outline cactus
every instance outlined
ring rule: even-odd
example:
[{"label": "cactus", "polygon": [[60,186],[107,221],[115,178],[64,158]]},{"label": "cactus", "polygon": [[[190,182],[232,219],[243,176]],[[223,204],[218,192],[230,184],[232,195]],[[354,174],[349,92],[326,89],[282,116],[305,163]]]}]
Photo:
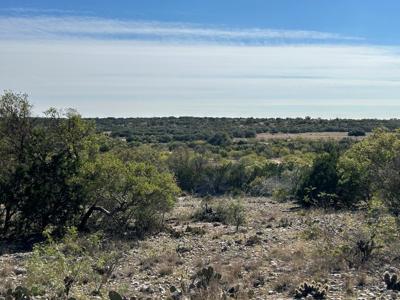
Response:
[{"label": "cactus", "polygon": [[14,289],[16,290],[9,289],[7,290],[6,295],[6,300],[29,300],[31,299],[31,295],[30,291],[26,288],[21,286],[18,286]]},{"label": "cactus", "polygon": [[219,281],[222,277],[220,273],[216,272],[215,271],[212,266],[207,267],[209,268],[204,268],[197,272],[196,275],[193,280],[193,285],[198,288],[202,288],[206,289],[210,284],[213,280]]},{"label": "cactus", "polygon": [[315,299],[326,299],[328,287],[325,285],[320,284],[322,283],[316,283],[314,280],[310,283],[304,282],[296,289],[295,293],[295,297],[296,299],[300,299],[304,297],[311,296]]},{"label": "cactus", "polygon": [[384,279],[384,281],[388,290],[393,290],[400,291],[400,283],[398,280],[397,274],[390,274],[389,272],[385,272],[383,277]]},{"label": "cactus", "polygon": [[110,291],[108,295],[109,295],[109,299],[112,300],[123,300],[124,298],[118,293],[114,291]]},{"label": "cactus", "polygon": [[71,288],[75,280],[73,277],[67,276],[64,279],[64,292],[66,296],[68,296]]}]

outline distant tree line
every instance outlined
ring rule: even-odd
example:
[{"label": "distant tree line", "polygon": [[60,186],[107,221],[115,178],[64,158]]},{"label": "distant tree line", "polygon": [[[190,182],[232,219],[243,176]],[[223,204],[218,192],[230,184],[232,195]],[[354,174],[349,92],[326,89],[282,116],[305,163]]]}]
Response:
[{"label": "distant tree line", "polygon": [[348,119],[329,119],[312,118],[308,117],[304,118],[215,118],[207,117],[203,118],[197,117],[164,117],[162,118],[95,118],[90,120],[95,122],[98,131],[104,132],[108,132],[114,137],[120,137],[124,138],[129,142],[154,143],[167,143],[173,141],[178,141],[213,140],[215,135],[225,133],[231,138],[253,138],[259,133],[279,133],[330,132],[348,132],[352,136],[365,135],[365,132],[371,132],[374,128],[383,127],[393,130],[400,127],[400,119],[383,120],[373,119],[364,119],[360,120]]}]

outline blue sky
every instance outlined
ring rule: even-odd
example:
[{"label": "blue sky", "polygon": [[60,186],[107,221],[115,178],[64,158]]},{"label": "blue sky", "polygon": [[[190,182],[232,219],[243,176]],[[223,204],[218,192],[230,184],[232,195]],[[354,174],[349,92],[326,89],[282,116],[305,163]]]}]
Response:
[{"label": "blue sky", "polygon": [[1,0],[0,6],[0,90],[10,89],[28,93],[38,114],[49,106],[62,107],[76,107],[84,116],[166,116],[170,115],[223,116],[253,116],[258,117],[277,116],[354,117],[359,118],[368,117],[387,118],[400,116],[400,38],[397,32],[400,27],[400,1],[392,0],[275,0],[226,0],[178,1],[168,0],[124,1],[17,1]]}]

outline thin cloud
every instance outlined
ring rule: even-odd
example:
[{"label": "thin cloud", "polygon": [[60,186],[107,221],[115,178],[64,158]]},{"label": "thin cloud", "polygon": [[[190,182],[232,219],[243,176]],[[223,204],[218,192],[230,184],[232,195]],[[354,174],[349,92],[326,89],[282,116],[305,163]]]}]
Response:
[{"label": "thin cloud", "polygon": [[260,47],[204,45],[170,45],[163,43],[150,43],[127,41],[94,41],[74,40],[70,41],[3,41],[0,50],[0,90],[9,89],[28,93],[35,104],[35,108],[38,113],[51,106],[77,108],[84,116],[166,116],[171,115],[224,116],[303,116],[307,115],[325,117],[397,117],[400,112],[400,82],[394,79],[400,78],[400,56],[397,48],[362,46],[328,46],[313,45]]},{"label": "thin cloud", "polygon": [[400,114],[399,98],[400,92],[400,48],[371,46],[361,43],[362,39],[333,33],[309,31],[212,27],[190,24],[131,21],[74,16],[56,16],[55,12],[48,15],[16,16],[0,16],[0,90],[9,89],[29,93],[38,113],[51,106],[64,107],[74,106],[85,116],[166,116],[171,115],[224,116],[303,116],[307,115],[326,117],[394,117]]},{"label": "thin cloud", "polygon": [[87,11],[77,11],[73,10],[57,9],[48,8],[48,9],[41,8],[19,7],[14,7],[12,8],[2,8],[0,9],[0,13],[5,13],[15,16],[24,16],[26,17],[38,15],[82,15],[84,14],[89,15],[93,12]]},{"label": "thin cloud", "polygon": [[333,33],[315,31],[264,29],[257,28],[243,29],[215,27],[210,27],[190,24],[134,21],[127,21],[90,17],[68,16],[59,17],[51,16],[34,16],[26,17],[4,16],[0,18],[0,39],[58,39],[73,38],[117,39],[148,40],[190,41],[211,42],[228,42],[249,44],[253,43],[274,42],[334,41],[339,42],[351,42],[363,40],[359,37],[345,36]]}]

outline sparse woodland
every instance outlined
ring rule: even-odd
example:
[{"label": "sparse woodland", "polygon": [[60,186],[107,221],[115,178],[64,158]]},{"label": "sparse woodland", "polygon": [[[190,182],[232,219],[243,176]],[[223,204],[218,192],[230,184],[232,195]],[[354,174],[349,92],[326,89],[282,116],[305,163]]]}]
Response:
[{"label": "sparse woodland", "polygon": [[[400,292],[400,242],[399,238],[400,190],[400,120],[387,120],[253,119],[206,118],[84,119],[74,110],[57,111],[51,107],[41,119],[34,116],[27,95],[5,91],[0,100],[0,299],[309,299],[396,299]],[[314,139],[298,138],[261,140],[256,134],[287,132],[348,132],[348,136],[341,139]]]}]

